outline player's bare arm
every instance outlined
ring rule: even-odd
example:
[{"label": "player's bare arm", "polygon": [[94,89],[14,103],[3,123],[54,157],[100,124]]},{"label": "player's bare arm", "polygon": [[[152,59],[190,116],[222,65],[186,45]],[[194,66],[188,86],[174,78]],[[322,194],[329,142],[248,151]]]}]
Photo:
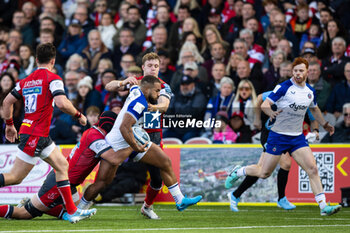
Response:
[{"label": "player's bare arm", "polygon": [[138,85],[139,83],[137,79],[133,76],[131,76],[126,79],[122,81],[116,80],[114,80],[108,83],[105,87],[106,90],[109,91],[113,91],[124,90],[126,85],[129,84],[132,86],[133,85]]},{"label": "player's bare arm", "polygon": [[330,133],[330,135],[333,135],[335,130],[333,126],[326,121],[325,120],[323,117],[321,112],[319,108],[317,106],[313,108],[309,108],[312,114],[318,123],[323,126],[324,129]]},{"label": "player's bare arm", "polygon": [[6,124],[5,136],[8,141],[13,142],[18,138],[17,131],[14,126],[13,121],[13,104],[18,100],[11,94],[13,93],[9,93],[6,97],[3,102],[3,114]]},{"label": "player's bare arm", "polygon": [[131,147],[134,151],[138,152],[142,152],[146,151],[145,147],[147,146],[147,143],[141,146],[138,144],[137,143],[132,131],[132,127],[136,122],[136,120],[128,113],[124,115],[123,121],[120,127],[120,131],[122,135],[125,140]]},{"label": "player's bare arm", "polygon": [[262,126],[261,117],[261,106],[263,101],[262,98],[262,94],[259,94],[257,98],[257,106],[255,110],[256,115],[255,113],[254,125],[257,129],[261,130]]},{"label": "player's bare arm", "polygon": [[65,95],[59,95],[54,97],[54,101],[57,107],[62,111],[78,119],[79,123],[84,126],[86,125],[87,121],[86,117],[76,109],[73,105],[67,98]]},{"label": "player's bare arm", "polygon": [[275,119],[278,114],[279,116],[279,114],[282,110],[277,111],[273,111],[271,108],[271,106],[273,103],[268,99],[267,99],[262,103],[261,108],[261,110],[272,119]]},{"label": "player's bare arm", "polygon": [[149,104],[148,110],[152,112],[156,111],[158,110],[159,112],[164,113],[166,112],[168,108],[170,103],[170,99],[164,96],[160,96],[158,99],[158,101],[157,105],[155,105]]}]

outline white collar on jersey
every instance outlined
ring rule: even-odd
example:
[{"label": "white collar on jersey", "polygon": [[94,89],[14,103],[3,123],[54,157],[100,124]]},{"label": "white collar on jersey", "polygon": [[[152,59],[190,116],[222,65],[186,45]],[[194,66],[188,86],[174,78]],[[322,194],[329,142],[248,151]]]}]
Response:
[{"label": "white collar on jersey", "polygon": [[38,67],[37,70],[41,69],[45,69],[50,70],[46,67]]},{"label": "white collar on jersey", "polygon": [[93,128],[97,130],[104,136],[106,136],[104,132],[101,131],[98,127],[94,125]]}]

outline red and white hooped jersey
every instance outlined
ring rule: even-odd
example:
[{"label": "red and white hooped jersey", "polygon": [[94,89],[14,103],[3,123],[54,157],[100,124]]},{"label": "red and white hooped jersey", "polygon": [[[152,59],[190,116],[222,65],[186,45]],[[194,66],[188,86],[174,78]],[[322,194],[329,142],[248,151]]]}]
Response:
[{"label": "red and white hooped jersey", "polygon": [[16,87],[10,92],[18,99],[23,98],[25,115],[20,130],[19,134],[28,134],[36,136],[48,137],[52,117],[53,107],[53,97],[59,95],[65,95],[63,80],[57,75],[44,68],[39,68],[26,78],[17,83]]}]

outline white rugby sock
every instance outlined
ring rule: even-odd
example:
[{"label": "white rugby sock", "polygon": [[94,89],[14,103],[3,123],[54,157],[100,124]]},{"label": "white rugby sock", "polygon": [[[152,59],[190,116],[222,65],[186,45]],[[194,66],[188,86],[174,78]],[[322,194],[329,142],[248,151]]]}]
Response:
[{"label": "white rugby sock", "polygon": [[247,175],[246,174],[246,167],[245,166],[240,168],[237,170],[237,176],[240,177]]},{"label": "white rugby sock", "polygon": [[184,198],[184,196],[181,191],[179,187],[178,183],[175,183],[175,184],[169,187],[168,188],[176,203],[179,204],[181,203],[183,198]]},{"label": "white rugby sock", "polygon": [[77,207],[79,209],[86,210],[90,208],[93,203],[92,201],[88,201],[83,197],[85,196],[83,196],[80,201]]},{"label": "white rugby sock", "polygon": [[315,194],[315,199],[319,206],[321,210],[327,206],[325,195],[324,193],[320,193],[316,195]]}]

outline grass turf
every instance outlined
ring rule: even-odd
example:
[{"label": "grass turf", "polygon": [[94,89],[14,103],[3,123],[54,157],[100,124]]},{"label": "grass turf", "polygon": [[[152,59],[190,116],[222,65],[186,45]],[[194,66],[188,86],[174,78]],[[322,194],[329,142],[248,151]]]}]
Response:
[{"label": "grass turf", "polygon": [[104,207],[97,207],[97,214],[90,219],[81,221],[76,224],[71,224],[46,215],[32,220],[10,220],[0,219],[0,233],[21,232],[114,232],[179,232],[183,233],[204,232],[221,232],[225,233],[230,232],[265,233],[283,232],[284,233],[302,231],[309,233],[350,232],[350,209],[343,209],[335,215],[326,217],[321,217],[319,213],[319,208],[315,206],[298,206],[294,211],[285,211],[276,207],[240,207],[240,212],[236,213],[230,211],[228,206],[197,206],[191,207],[183,212],[178,212],[174,205],[155,205],[155,210],[162,220],[151,220],[147,219],[140,214],[140,206]]}]

